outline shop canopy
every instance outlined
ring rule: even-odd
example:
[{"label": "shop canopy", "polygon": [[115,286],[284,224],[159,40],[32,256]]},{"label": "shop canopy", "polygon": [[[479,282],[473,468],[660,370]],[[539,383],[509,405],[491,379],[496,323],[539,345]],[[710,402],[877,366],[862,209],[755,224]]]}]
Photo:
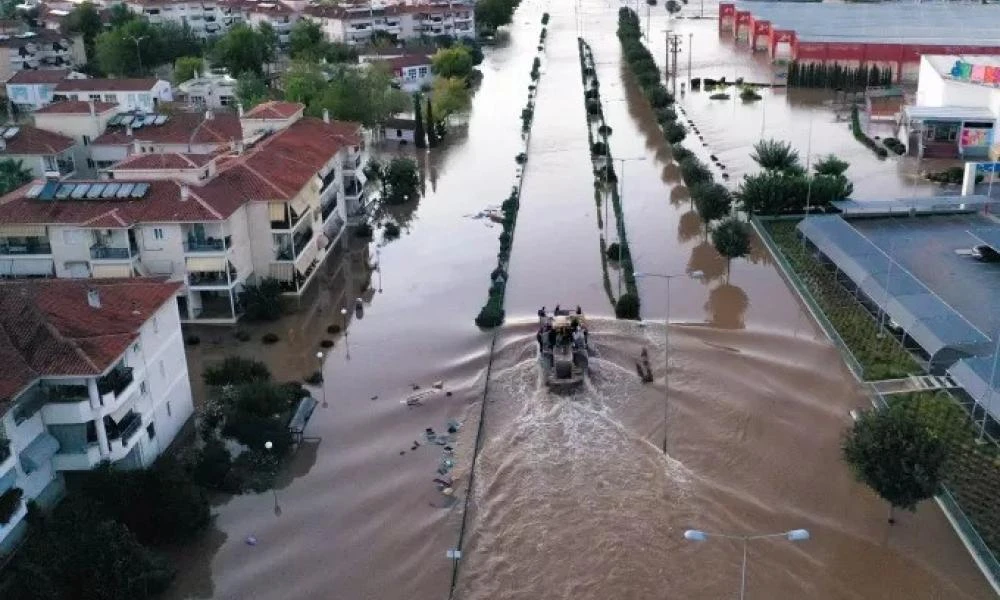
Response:
[{"label": "shop canopy", "polygon": [[799,231],[873,302],[930,355],[931,368],[948,366],[959,359],[989,352],[991,345],[989,338],[953,308],[913,276],[910,272],[839,216],[817,216],[804,219],[798,226]]},{"label": "shop canopy", "polygon": [[944,106],[904,106],[904,114],[909,121],[971,121],[994,122],[996,118],[988,107]]}]

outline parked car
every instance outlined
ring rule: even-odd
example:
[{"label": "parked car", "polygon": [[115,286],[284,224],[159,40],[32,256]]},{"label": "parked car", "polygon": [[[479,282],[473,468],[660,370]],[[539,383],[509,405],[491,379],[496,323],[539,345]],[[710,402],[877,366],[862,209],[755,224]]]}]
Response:
[{"label": "parked car", "polygon": [[982,262],[1000,262],[1000,252],[987,245],[979,245],[972,249],[971,254],[974,258]]}]

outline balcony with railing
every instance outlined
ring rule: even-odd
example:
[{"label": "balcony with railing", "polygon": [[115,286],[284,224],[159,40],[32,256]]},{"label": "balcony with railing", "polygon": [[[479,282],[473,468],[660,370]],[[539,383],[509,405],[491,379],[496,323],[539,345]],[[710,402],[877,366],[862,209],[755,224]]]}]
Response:
[{"label": "balcony with railing", "polygon": [[4,464],[12,455],[10,447],[10,441],[6,439],[0,438],[0,474],[3,474],[4,470]]},{"label": "balcony with railing", "polygon": [[5,255],[50,255],[52,252],[51,245],[48,241],[48,237],[23,237],[21,238],[0,238],[0,254]]},{"label": "balcony with railing", "polygon": [[209,288],[230,287],[238,281],[238,272],[232,265],[227,263],[227,269],[219,271],[189,271],[187,275],[188,286],[192,288],[211,287]]},{"label": "balcony with railing", "polygon": [[279,261],[292,261],[297,260],[314,236],[313,228],[309,227],[297,232],[292,236],[288,234],[276,234],[273,236],[274,248],[274,260]]},{"label": "balcony with railing", "polygon": [[225,252],[231,248],[231,236],[226,236],[223,238],[214,238],[210,237],[202,240],[188,241],[184,242],[184,250],[188,253],[212,253]]},{"label": "balcony with railing", "polygon": [[353,171],[361,167],[362,158],[361,153],[359,148],[355,147],[342,159],[342,165],[345,171]]},{"label": "balcony with railing", "polygon": [[303,210],[302,214],[297,213],[293,207],[287,203],[281,203],[281,210],[282,214],[280,219],[276,210],[272,212],[270,223],[272,230],[285,230],[297,228],[302,222],[305,215],[309,212],[308,207]]},{"label": "balcony with railing", "polygon": [[347,178],[344,182],[344,188],[345,196],[349,198],[357,198],[364,192],[364,186],[356,178]]},{"label": "balcony with railing", "polygon": [[93,235],[92,244],[90,248],[90,256],[92,260],[129,260],[138,257],[138,246],[132,230],[120,229],[112,230],[95,230]]},{"label": "balcony with railing", "polygon": [[101,396],[107,396],[111,394],[115,396],[119,396],[134,382],[133,367],[117,366],[110,371],[105,375],[97,379],[97,387],[98,391]]},{"label": "balcony with railing", "polygon": [[332,200],[327,203],[322,205],[321,210],[322,220],[325,224],[330,217],[336,210],[338,202],[336,195],[336,192],[332,196]]}]

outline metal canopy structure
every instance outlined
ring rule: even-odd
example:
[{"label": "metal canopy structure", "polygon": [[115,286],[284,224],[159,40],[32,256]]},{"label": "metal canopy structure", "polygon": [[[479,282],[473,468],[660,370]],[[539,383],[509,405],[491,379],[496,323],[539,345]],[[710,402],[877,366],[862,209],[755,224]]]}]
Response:
[{"label": "metal canopy structure", "polygon": [[946,367],[963,358],[984,354],[990,351],[991,341],[987,336],[891,257],[839,216],[815,216],[802,220],[797,229],[845,275],[856,285],[858,290],[901,327],[930,357],[930,369]]},{"label": "metal canopy structure", "polygon": [[948,369],[948,373],[965,391],[973,400],[988,410],[993,419],[1000,421],[1000,373],[995,372],[997,355],[979,356],[960,360]]},{"label": "metal canopy structure", "polygon": [[985,195],[947,195],[937,196],[905,198],[886,200],[871,200],[859,201],[847,199],[830,203],[845,215],[888,216],[899,214],[932,214],[971,213],[979,211],[988,205],[991,209],[1000,207],[1000,202]]},{"label": "metal canopy structure", "polygon": [[987,107],[963,106],[922,106],[910,105],[904,107],[903,111],[908,120],[927,121],[976,121],[993,122],[995,118],[991,110]]}]

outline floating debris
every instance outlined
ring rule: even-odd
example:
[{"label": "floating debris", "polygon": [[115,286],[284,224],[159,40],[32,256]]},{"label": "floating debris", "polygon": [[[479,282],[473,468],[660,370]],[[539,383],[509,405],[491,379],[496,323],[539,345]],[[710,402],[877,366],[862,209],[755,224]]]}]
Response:
[{"label": "floating debris", "polygon": [[245,539],[245,543],[248,545],[253,546],[257,545],[258,541],[256,537],[252,535],[251,535],[246,538]]}]

